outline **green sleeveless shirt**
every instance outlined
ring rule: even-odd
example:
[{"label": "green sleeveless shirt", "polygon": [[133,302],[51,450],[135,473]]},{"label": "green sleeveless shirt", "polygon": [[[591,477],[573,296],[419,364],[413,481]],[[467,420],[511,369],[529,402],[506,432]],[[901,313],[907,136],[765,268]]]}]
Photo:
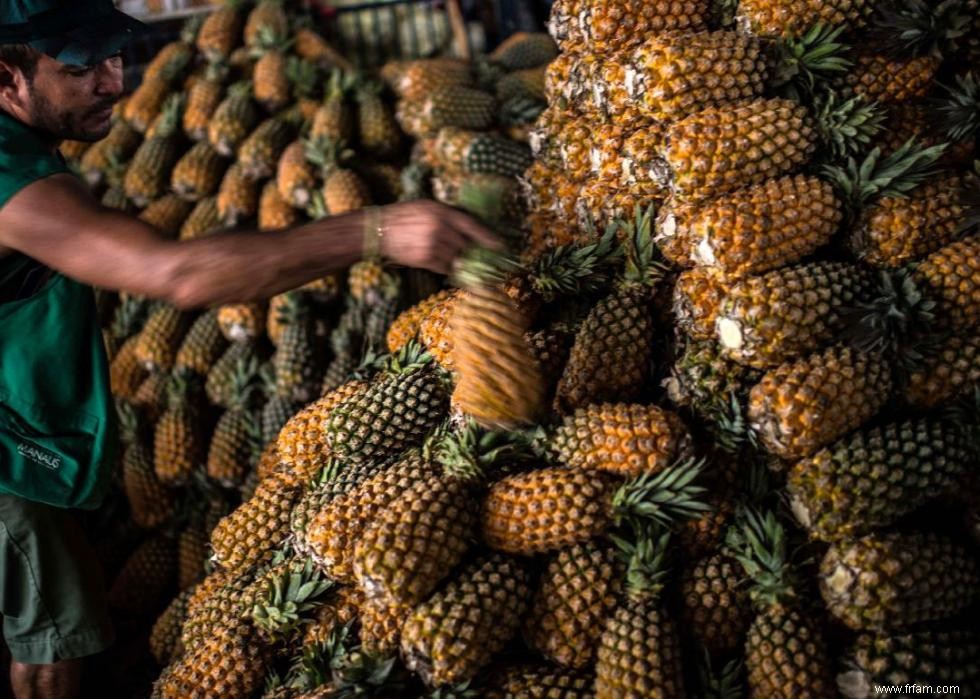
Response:
[{"label": "green sleeveless shirt", "polygon": [[[91,288],[47,269],[44,265],[24,255],[16,253],[0,258],[0,492],[57,506],[91,508],[99,505],[109,482],[115,447],[115,414],[109,386],[108,366]],[[35,181],[67,171],[65,164],[40,134],[0,111],[0,210],[17,193]]]}]

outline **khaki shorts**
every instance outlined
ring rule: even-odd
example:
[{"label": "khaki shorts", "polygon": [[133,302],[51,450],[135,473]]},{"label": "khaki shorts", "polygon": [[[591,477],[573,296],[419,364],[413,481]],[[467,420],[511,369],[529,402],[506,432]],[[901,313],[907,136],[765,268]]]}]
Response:
[{"label": "khaki shorts", "polygon": [[3,617],[3,634],[14,660],[26,664],[47,664],[57,661],[93,655],[107,648],[114,639],[107,608],[106,589],[101,569],[95,554],[78,524],[68,511],[8,495],[0,495],[0,613]]}]

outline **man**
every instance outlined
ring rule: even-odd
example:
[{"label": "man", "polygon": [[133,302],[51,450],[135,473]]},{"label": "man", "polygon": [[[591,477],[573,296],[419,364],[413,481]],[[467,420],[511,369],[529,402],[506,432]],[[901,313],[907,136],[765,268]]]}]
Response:
[{"label": "man", "polygon": [[264,299],[350,265],[368,249],[397,264],[447,272],[456,257],[470,244],[496,245],[491,235],[463,214],[431,202],[410,203],[332,218],[280,232],[236,231],[184,243],[160,239],[154,229],[133,217],[100,207],[55,153],[61,139],[97,141],[108,133],[112,107],[123,91],[120,50],[142,25],[116,10],[110,0],[1,0],[0,5],[0,603],[5,637],[13,658],[11,678],[17,698],[60,699],[79,695],[80,659],[105,649],[112,640],[105,610],[104,586],[91,552],[63,507],[93,504],[78,495],[79,483],[59,483],[50,475],[73,463],[87,485],[107,459],[86,468],[86,458],[111,438],[111,400],[108,396],[104,351],[94,319],[90,285],[162,299],[182,308]]}]

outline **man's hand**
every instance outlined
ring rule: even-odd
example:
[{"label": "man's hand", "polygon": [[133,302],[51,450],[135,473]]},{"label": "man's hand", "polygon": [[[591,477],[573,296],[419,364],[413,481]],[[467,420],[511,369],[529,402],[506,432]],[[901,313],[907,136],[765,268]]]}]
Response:
[{"label": "man's hand", "polygon": [[495,235],[471,217],[452,208],[432,201],[414,201],[387,206],[383,210],[384,237],[381,242],[382,255],[395,263],[409,267],[422,268],[442,274],[449,274],[455,259],[471,246],[478,245],[496,249],[502,247]]}]

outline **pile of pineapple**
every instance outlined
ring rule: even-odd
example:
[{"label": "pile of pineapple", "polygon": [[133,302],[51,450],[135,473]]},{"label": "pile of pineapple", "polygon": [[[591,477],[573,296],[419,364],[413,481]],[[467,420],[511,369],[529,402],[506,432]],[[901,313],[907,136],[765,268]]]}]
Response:
[{"label": "pile of pineapple", "polygon": [[[367,263],[351,274],[342,308],[336,279],[274,300],[268,312],[241,306],[188,316],[127,297],[115,310],[113,380],[128,438],[122,479],[136,523],[155,531],[117,575],[111,598],[119,610],[159,611],[178,574],[181,591],[154,624],[150,647],[163,669],[152,691],[158,697],[872,697],[875,684],[957,685],[962,696],[980,695],[980,490],[976,476],[980,396],[980,199],[974,161],[980,116],[978,12],[975,2],[743,0],[740,4],[557,0],[549,28],[562,52],[543,73],[548,105],[530,132],[514,133],[480,86],[513,84],[521,103],[541,102],[531,93],[548,55],[542,37],[521,37],[478,66],[442,58],[388,67],[383,75],[401,99],[397,116],[417,143],[415,162],[439,165],[435,192],[504,231],[522,226],[524,243],[516,252],[474,251],[462,260],[451,283],[398,315],[408,294],[391,271]],[[329,181],[282,191],[284,155],[273,187],[302,216],[342,211]],[[308,134],[296,159],[330,177],[346,170],[339,125],[321,139]],[[320,81],[329,96],[350,90],[342,72]],[[524,170],[519,198],[505,182]],[[413,197],[425,168],[413,168]]]}]

